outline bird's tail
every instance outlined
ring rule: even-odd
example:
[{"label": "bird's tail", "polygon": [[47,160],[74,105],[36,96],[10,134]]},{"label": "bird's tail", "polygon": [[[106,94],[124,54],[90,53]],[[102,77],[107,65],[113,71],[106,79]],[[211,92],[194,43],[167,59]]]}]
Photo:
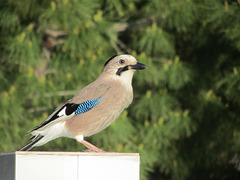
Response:
[{"label": "bird's tail", "polygon": [[44,137],[43,135],[39,134],[40,135],[33,136],[28,140],[30,141],[32,142],[30,142],[25,146],[21,149],[19,150],[22,151],[28,151],[32,149],[36,143]]}]

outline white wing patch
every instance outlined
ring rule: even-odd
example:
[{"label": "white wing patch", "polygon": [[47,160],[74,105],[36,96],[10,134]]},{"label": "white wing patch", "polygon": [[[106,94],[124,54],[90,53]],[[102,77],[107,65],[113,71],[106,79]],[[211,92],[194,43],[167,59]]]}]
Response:
[{"label": "white wing patch", "polygon": [[59,117],[64,116],[66,114],[65,111],[66,109],[66,105],[58,114]]}]

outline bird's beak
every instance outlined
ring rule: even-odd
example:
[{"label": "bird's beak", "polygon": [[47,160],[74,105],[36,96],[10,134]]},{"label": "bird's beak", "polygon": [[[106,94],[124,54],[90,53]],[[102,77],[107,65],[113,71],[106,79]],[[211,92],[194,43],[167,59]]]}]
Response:
[{"label": "bird's beak", "polygon": [[131,69],[142,70],[147,68],[147,66],[141,63],[137,62],[137,64],[135,65],[130,65]]}]

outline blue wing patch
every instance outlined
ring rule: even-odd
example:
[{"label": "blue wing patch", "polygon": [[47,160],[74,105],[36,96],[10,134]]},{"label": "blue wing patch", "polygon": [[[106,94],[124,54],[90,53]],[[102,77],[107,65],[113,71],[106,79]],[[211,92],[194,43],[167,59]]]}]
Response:
[{"label": "blue wing patch", "polygon": [[100,97],[94,100],[88,100],[80,104],[79,105],[78,107],[75,111],[75,116],[86,112],[90,110],[94,107],[98,105],[100,102],[102,98],[103,97]]}]

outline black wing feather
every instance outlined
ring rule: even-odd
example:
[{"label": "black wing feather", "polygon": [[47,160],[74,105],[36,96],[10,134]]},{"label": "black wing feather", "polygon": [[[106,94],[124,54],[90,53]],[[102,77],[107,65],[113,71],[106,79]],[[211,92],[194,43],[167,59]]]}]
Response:
[{"label": "black wing feather", "polygon": [[27,133],[28,134],[35,130],[36,130],[55,120],[56,119],[60,117],[58,115],[60,111],[61,111],[66,107],[65,113],[67,114],[65,115],[69,115],[71,114],[78,108],[79,104],[72,103],[68,103],[66,104],[56,112],[55,113],[49,120],[43,122],[38,126],[37,126]]},{"label": "black wing feather", "polygon": [[72,103],[68,103],[67,105],[66,103],[66,113],[65,111],[66,115],[69,115],[76,111],[79,105],[79,104]]},{"label": "black wing feather", "polygon": [[45,136],[43,136],[39,134],[40,135],[34,136],[34,137],[30,143],[29,143],[21,149],[19,150],[22,151],[28,151],[32,149],[34,144],[35,144],[44,137]]}]

